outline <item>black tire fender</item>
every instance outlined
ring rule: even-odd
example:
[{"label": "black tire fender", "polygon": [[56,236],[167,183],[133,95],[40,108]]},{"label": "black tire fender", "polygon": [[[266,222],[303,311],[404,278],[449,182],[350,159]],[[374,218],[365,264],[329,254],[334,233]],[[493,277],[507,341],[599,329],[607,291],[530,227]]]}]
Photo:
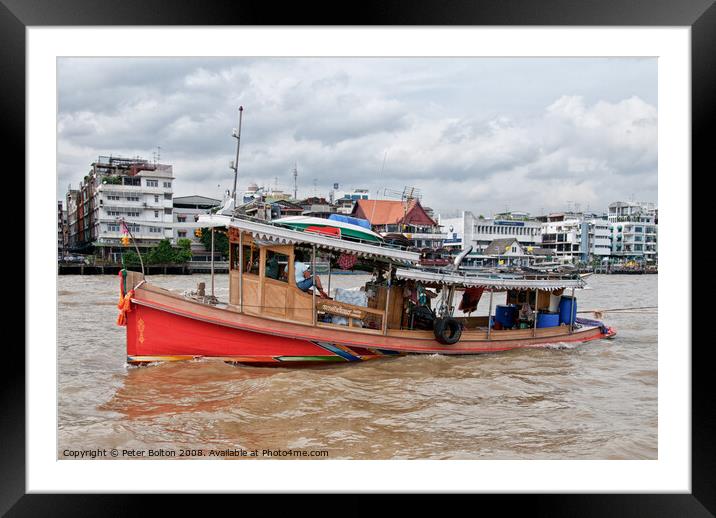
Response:
[{"label": "black tire fender", "polygon": [[450,317],[436,319],[435,321],[433,330],[437,341],[443,344],[449,345],[457,343],[461,337],[462,327],[461,323],[455,319]]}]

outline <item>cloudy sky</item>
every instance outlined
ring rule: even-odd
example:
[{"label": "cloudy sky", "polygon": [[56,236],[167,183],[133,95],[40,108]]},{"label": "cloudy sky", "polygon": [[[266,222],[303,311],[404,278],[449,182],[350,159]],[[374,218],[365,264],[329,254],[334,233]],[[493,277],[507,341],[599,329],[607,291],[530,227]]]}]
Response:
[{"label": "cloudy sky", "polygon": [[228,164],[236,152],[231,130],[238,125],[238,105],[244,105],[238,187],[241,191],[251,182],[293,191],[292,169],[297,163],[299,196],[326,195],[335,182],[343,189],[366,188],[378,199],[409,186],[420,189],[424,204],[447,216],[463,209],[486,215],[505,210],[525,210],[532,213],[573,208],[601,211],[613,200],[657,201],[657,61],[653,58],[166,58],[65,58],[58,60],[58,199],[62,199],[70,183],[75,189],[98,155],[140,156],[151,160],[159,145],[162,162],[174,165],[174,196],[198,194],[218,198],[234,181]]}]

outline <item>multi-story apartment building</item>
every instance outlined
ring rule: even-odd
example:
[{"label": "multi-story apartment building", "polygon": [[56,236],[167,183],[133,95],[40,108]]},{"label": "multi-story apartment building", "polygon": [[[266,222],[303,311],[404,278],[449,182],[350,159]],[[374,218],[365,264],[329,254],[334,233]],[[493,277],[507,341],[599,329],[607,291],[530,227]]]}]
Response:
[{"label": "multi-story apartment building", "polygon": [[541,247],[552,251],[554,257],[565,262],[573,263],[580,262],[586,263],[595,260],[602,260],[610,255],[611,247],[609,224],[606,219],[595,214],[571,213],[553,213],[542,217],[541,240]]},{"label": "multi-story apartment building", "polygon": [[66,203],[65,203],[67,214],[67,247],[68,251],[75,251],[78,246],[78,206],[79,190],[73,190],[68,187],[68,191],[66,195]]},{"label": "multi-story apartment building", "polygon": [[445,245],[465,249],[472,245],[474,254],[482,254],[495,239],[516,239],[523,246],[535,246],[539,243],[541,223],[531,219],[527,213],[517,212],[498,214],[491,218],[486,218],[482,216],[476,217],[469,211],[463,211],[461,216],[456,218],[439,218],[440,223],[447,235]]},{"label": "multi-story apartment building", "polygon": [[613,259],[642,261],[649,264],[656,264],[658,260],[658,210],[654,203],[642,202],[618,202],[609,205],[608,219],[610,228],[611,244],[611,254]]},{"label": "multi-story apartment building", "polygon": [[583,261],[599,259],[601,261],[608,259],[611,254],[611,241],[610,226],[608,220],[603,216],[592,215],[590,218],[588,215],[586,220],[589,224],[588,230],[589,234],[588,242],[589,252],[588,256]]},{"label": "multi-story apartment building", "polygon": [[172,219],[173,199],[172,182],[174,178],[171,165],[154,163],[142,159],[100,156],[93,164],[77,190],[68,190],[68,222],[70,229],[70,240],[75,250],[82,251],[94,250],[95,255],[106,260],[119,261],[124,248],[120,241],[123,235],[120,220],[124,220],[140,248],[156,246],[162,239],[173,239]]},{"label": "multi-story apartment building", "polygon": [[57,236],[58,240],[57,247],[58,245],[58,257],[61,258],[65,256],[68,248],[68,229],[67,210],[63,210],[63,202],[58,199],[57,206],[58,228],[58,232]]}]

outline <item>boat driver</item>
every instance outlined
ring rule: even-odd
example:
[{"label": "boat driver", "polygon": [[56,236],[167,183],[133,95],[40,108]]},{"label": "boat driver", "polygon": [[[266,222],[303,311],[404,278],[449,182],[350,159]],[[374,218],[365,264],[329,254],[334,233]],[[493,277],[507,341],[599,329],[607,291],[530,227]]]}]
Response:
[{"label": "boat driver", "polygon": [[294,264],[296,285],[300,289],[305,292],[308,292],[314,285],[314,279],[315,281],[315,287],[318,288],[319,293],[322,298],[329,298],[328,294],[323,289],[320,277],[312,274],[311,265],[297,260]]}]

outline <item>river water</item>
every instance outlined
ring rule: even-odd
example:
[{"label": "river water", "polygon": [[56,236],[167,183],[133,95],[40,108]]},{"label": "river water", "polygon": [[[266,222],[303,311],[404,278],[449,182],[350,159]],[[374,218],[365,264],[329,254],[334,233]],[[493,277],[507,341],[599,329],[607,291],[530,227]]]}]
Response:
[{"label": "river water", "polygon": [[[213,361],[179,362],[132,368],[125,363],[125,328],[116,325],[118,292],[117,276],[58,276],[58,459],[76,459],[79,451],[118,449],[120,459],[132,452],[147,457],[151,451],[166,456],[241,458],[242,454],[267,459],[266,450],[337,459],[657,459],[657,313],[605,313],[604,321],[618,330],[617,338],[575,345],[467,356],[416,355],[357,363],[296,369],[235,366]],[[590,289],[577,291],[578,309],[657,306],[657,275],[595,275],[589,278]],[[152,283],[181,292],[204,280],[210,286],[209,275],[150,277]],[[331,287],[351,287],[366,281],[363,276],[335,275]],[[216,275],[216,295],[223,301],[228,297],[228,275]],[[487,296],[482,299],[476,314],[487,314]]]}]

